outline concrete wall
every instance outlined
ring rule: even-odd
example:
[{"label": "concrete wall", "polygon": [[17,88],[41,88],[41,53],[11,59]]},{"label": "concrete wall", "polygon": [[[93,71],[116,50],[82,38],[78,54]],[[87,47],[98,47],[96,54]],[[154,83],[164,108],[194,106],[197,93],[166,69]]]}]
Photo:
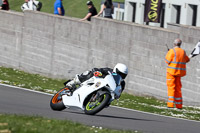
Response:
[{"label": "concrete wall", "polygon": [[14,67],[18,68],[19,66],[19,61],[18,59],[20,58],[21,52],[22,37],[23,23],[24,16],[22,14],[14,13],[8,13],[4,11],[0,11],[0,17],[2,17],[0,20],[0,62],[1,62],[0,64],[3,65],[10,67]]},{"label": "concrete wall", "polygon": [[[126,22],[100,18],[93,18],[91,22],[82,22],[74,18],[56,16],[44,13],[27,11],[23,14],[14,13],[10,12],[0,11],[0,18],[0,44],[1,48],[0,55],[0,66],[17,68],[28,72],[35,73],[58,78],[71,78],[76,74],[95,67],[114,67],[115,64],[119,62],[125,63],[129,68],[129,74],[126,80],[127,82],[127,92],[139,95],[149,95],[164,99],[167,99],[167,88],[165,83],[166,67],[164,59],[167,50],[165,43],[172,47],[174,38],[182,37],[184,42],[183,46],[189,54],[197,42],[200,35],[200,29],[191,27],[185,27],[181,28],[181,32],[153,27],[149,27]],[[199,83],[200,79],[199,58],[197,55],[188,65],[188,75],[183,78],[183,92],[184,104],[200,105],[200,87]]]}]

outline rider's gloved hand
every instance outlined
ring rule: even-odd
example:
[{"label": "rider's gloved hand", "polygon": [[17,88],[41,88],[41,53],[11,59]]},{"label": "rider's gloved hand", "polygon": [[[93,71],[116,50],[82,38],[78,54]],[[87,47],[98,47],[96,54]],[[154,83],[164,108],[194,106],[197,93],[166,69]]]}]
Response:
[{"label": "rider's gloved hand", "polygon": [[96,71],[95,73],[94,71],[94,76],[99,77],[103,76],[102,75],[102,73],[98,71]]}]

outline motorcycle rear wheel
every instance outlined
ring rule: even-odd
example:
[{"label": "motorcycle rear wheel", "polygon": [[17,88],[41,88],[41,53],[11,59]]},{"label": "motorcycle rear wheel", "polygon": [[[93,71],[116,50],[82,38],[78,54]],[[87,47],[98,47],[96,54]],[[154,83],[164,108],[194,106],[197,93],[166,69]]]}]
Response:
[{"label": "motorcycle rear wheel", "polygon": [[[106,106],[107,106],[109,102],[111,97],[109,93],[106,92],[99,96],[98,97],[97,99],[93,98],[97,95],[95,94],[91,95],[91,97],[89,101],[87,103],[84,110],[85,114],[92,115],[94,115],[100,111]],[[95,101],[91,100],[94,99],[95,99]]]},{"label": "motorcycle rear wheel", "polygon": [[63,103],[62,99],[60,95],[61,92],[69,88],[64,88],[60,90],[51,98],[50,102],[50,106],[52,110],[60,111],[65,109],[66,108]]}]

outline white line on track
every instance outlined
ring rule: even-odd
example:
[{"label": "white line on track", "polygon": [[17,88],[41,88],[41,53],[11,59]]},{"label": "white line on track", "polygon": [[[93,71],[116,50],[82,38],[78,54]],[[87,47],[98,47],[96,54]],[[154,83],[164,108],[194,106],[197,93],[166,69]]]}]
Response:
[{"label": "white line on track", "polygon": [[[147,114],[158,116],[170,118],[174,119],[178,119],[188,121],[196,122],[200,123],[200,121],[192,120],[185,119],[183,118],[179,118],[168,116],[156,114],[147,112],[140,111],[132,109],[125,108],[116,106],[112,106],[112,105],[109,107],[117,108],[130,111],[142,113]],[[53,94],[51,94],[39,91],[29,89],[25,88],[23,88],[15,86],[4,84],[2,84],[0,83],[1,86],[5,86],[14,88],[28,91],[42,94],[46,95],[53,96]]]},{"label": "white line on track", "polygon": [[14,88],[28,91],[42,94],[49,95],[53,96],[53,94],[43,92],[29,89],[25,88],[23,88],[15,86],[4,84],[2,84],[0,83],[1,86],[11,87]]}]

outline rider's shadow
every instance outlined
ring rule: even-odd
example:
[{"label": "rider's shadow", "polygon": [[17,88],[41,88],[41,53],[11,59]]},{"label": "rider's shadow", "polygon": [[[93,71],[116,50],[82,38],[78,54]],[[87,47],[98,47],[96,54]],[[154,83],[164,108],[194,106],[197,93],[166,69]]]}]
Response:
[{"label": "rider's shadow", "polygon": [[79,115],[85,115],[91,117],[97,117],[108,118],[119,119],[128,120],[132,120],[136,121],[134,120],[143,121],[153,121],[162,122],[160,121],[155,120],[141,119],[137,118],[125,117],[121,116],[109,115],[105,115],[98,113],[95,115],[88,115],[83,112],[79,110],[73,110],[75,111],[69,110],[65,110],[66,112]]},{"label": "rider's shadow", "polygon": [[133,120],[147,121],[156,121],[154,120],[140,119],[136,118],[125,117],[119,116],[109,115],[105,115],[97,114],[96,116],[108,118],[113,118],[120,119]]}]

